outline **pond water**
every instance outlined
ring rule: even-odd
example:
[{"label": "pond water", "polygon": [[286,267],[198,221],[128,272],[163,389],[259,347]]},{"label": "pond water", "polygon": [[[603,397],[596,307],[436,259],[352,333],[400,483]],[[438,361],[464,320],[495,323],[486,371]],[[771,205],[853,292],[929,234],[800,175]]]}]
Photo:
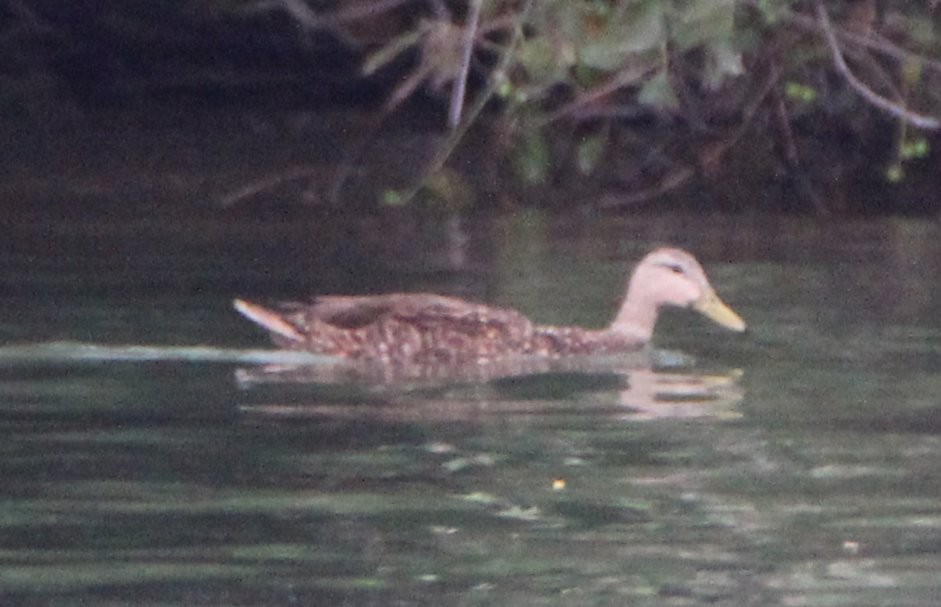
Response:
[{"label": "pond water", "polygon": [[[941,603],[941,302],[938,280],[941,248],[937,225],[892,219],[831,225],[801,219],[670,216],[623,218],[526,212],[487,218],[416,220],[403,214],[350,221],[204,212],[188,216],[101,216],[83,220],[43,213],[4,219],[8,253],[0,260],[0,594],[18,604],[605,605],[920,605]],[[632,262],[658,244],[682,245],[699,256],[717,290],[750,324],[748,334],[732,334],[682,310],[665,314],[656,332],[661,361],[652,368],[579,369],[498,379],[403,384],[242,380],[267,364],[292,362],[271,351],[264,335],[230,309],[232,297],[285,298],[330,292],[437,291],[515,307],[541,322],[598,326],[609,320]]]}]

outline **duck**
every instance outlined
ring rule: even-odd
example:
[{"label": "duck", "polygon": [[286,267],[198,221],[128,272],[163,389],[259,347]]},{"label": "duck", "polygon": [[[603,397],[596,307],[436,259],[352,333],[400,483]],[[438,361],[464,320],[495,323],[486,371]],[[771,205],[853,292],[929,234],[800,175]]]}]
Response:
[{"label": "duck", "polygon": [[515,309],[487,305],[448,296],[426,293],[396,293],[354,296],[340,295],[321,296],[308,302],[283,303],[274,308],[235,298],[233,304],[238,312],[267,331],[277,347],[381,365],[406,364],[487,364],[518,357],[553,359],[579,355],[614,355],[642,350],[650,344],[661,308],[669,306],[691,309],[730,331],[744,332],[747,323],[717,296],[698,260],[686,250],[666,247],[653,250],[640,260],[627,281],[626,294],[611,324],[601,329],[536,324]]}]

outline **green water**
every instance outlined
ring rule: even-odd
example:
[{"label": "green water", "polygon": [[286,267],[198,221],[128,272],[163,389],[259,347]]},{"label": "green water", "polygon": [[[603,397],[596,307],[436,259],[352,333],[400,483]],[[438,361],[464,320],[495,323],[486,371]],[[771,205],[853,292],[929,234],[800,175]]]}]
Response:
[{"label": "green water", "polygon": [[[246,216],[4,221],[12,254],[0,260],[0,593],[13,604],[256,605],[920,605],[941,603],[941,301],[937,279],[941,249],[935,225],[904,221],[862,222],[839,227],[792,219],[553,217],[531,212],[487,219],[415,222],[401,216],[350,223]],[[719,293],[749,321],[750,333],[737,336],[683,312],[668,313],[658,328],[657,347],[694,356],[696,363],[670,356],[655,369],[592,369],[529,374],[523,377],[404,385],[238,381],[238,376],[280,361],[259,333],[230,309],[231,297],[299,297],[309,293],[432,290],[513,306],[546,323],[604,324],[612,313],[630,265],[653,245],[687,246],[700,257]]]}]

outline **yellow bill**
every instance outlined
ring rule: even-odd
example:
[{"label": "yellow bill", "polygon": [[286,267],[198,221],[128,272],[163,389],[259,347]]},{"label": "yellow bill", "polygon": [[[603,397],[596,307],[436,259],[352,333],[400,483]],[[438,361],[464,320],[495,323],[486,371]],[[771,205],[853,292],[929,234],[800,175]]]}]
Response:
[{"label": "yellow bill", "polygon": [[691,307],[716,323],[731,330],[738,332],[743,332],[746,328],[746,324],[742,318],[722,301],[714,292],[710,290],[693,303]]}]

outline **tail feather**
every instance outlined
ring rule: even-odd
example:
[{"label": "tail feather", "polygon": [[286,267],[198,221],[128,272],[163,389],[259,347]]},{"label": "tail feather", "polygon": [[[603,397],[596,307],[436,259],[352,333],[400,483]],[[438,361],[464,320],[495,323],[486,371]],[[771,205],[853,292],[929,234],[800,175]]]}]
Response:
[{"label": "tail feather", "polygon": [[234,299],[233,304],[234,308],[248,319],[256,323],[266,329],[291,341],[301,342],[305,341],[305,336],[293,325],[284,319],[281,315],[274,311],[258,305],[239,299]]}]

